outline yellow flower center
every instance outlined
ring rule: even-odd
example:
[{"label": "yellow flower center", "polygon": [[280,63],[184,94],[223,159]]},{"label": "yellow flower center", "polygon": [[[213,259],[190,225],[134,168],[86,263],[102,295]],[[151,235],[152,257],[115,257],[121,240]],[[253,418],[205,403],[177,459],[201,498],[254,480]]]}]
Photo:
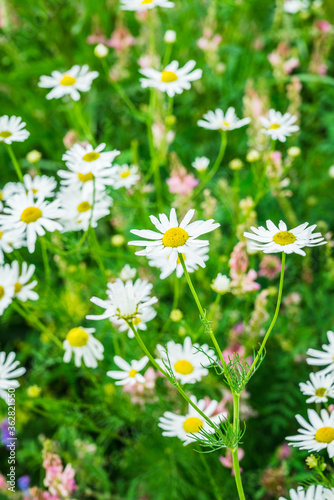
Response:
[{"label": "yellow flower center", "polygon": [[33,188],[32,190],[33,194],[35,194],[39,191],[37,189]]},{"label": "yellow flower center", "polygon": [[230,125],[227,121],[223,121],[223,125],[226,127],[229,127]]},{"label": "yellow flower center", "polygon": [[0,300],[4,297],[5,293],[4,287],[0,285]]},{"label": "yellow flower center", "polygon": [[4,193],[0,192],[0,201],[3,200],[3,194]]},{"label": "yellow flower center", "polygon": [[181,374],[183,375],[187,375],[192,373],[194,369],[193,365],[188,361],[186,360],[179,360],[174,364],[174,368],[176,372]]},{"label": "yellow flower center", "polygon": [[149,4],[153,2],[153,0],[142,0],[141,4],[145,5],[143,4]]},{"label": "yellow flower center", "polygon": [[23,211],[21,215],[21,221],[22,221],[28,224],[36,221],[40,218],[42,217],[42,212],[39,208],[32,206],[30,207],[29,207],[24,210]]},{"label": "yellow flower center", "polygon": [[141,319],[139,317],[135,317],[133,320],[133,325],[139,325],[137,324],[141,323]]},{"label": "yellow flower center", "polygon": [[315,440],[321,443],[327,443],[327,444],[331,443],[334,439],[334,428],[332,427],[323,427],[318,430],[315,435]]},{"label": "yellow flower center", "polygon": [[273,240],[276,243],[282,246],[288,245],[294,243],[296,240],[297,239],[295,235],[288,231],[280,231],[274,235]]},{"label": "yellow flower center", "polygon": [[96,152],[89,152],[84,155],[82,159],[87,162],[92,162],[96,160],[100,157],[100,153]]},{"label": "yellow flower center", "polygon": [[78,173],[78,177],[80,181],[84,183],[90,181],[92,181],[94,178],[93,174],[90,172],[86,174]]},{"label": "yellow flower center", "polygon": [[168,71],[163,70],[161,74],[161,82],[168,83],[175,81],[179,78],[177,76],[174,72]]},{"label": "yellow flower center", "polygon": [[88,211],[93,207],[88,203],[90,202],[84,201],[77,206],[77,210],[79,213],[83,213]]},{"label": "yellow flower center", "polygon": [[76,328],[71,329],[68,333],[66,337],[67,340],[72,347],[82,347],[86,345],[88,341],[89,337],[89,336],[84,329],[80,327],[76,327]]},{"label": "yellow flower center", "polygon": [[183,427],[187,434],[188,433],[196,433],[200,431],[203,426],[203,423],[199,418],[195,417],[190,417],[186,419],[183,424]]},{"label": "yellow flower center", "polygon": [[16,281],[14,289],[15,294],[19,293],[22,288],[22,283],[21,285],[18,281],[17,283]]},{"label": "yellow flower center", "polygon": [[65,74],[62,78],[60,82],[61,85],[65,86],[69,86],[73,85],[76,81],[76,79],[75,78]]},{"label": "yellow flower center", "polygon": [[127,171],[122,172],[120,175],[121,178],[127,178],[130,174],[130,170],[125,170]]},{"label": "yellow flower center", "polygon": [[282,126],[281,125],[277,123],[274,123],[270,125],[269,128],[270,129],[278,129]]},{"label": "yellow flower center", "polygon": [[136,369],[131,369],[129,372],[129,376],[133,378],[135,377],[138,372],[139,371],[134,370]]},{"label": "yellow flower center", "polygon": [[0,133],[0,137],[4,138],[8,138],[8,137],[12,136],[12,133],[8,131],[3,131],[1,132]]},{"label": "yellow flower center", "polygon": [[1,239],[4,233],[1,231],[0,232],[0,239]]},{"label": "yellow flower center", "polygon": [[319,397],[323,397],[326,393],[327,389],[325,388],[318,388],[317,390],[316,388],[315,395]]},{"label": "yellow flower center", "polygon": [[183,229],[178,227],[173,228],[169,229],[164,233],[162,240],[163,245],[166,247],[173,247],[173,248],[181,246],[185,244],[189,237],[188,233]]}]

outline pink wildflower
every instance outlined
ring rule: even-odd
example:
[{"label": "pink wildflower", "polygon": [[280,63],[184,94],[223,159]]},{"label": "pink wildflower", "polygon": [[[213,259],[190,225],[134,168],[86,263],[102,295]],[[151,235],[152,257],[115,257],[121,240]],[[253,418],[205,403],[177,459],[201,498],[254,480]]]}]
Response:
[{"label": "pink wildflower", "polygon": [[189,195],[193,190],[199,183],[199,180],[195,178],[193,174],[189,174],[184,167],[180,167],[177,169],[173,169],[171,173],[171,177],[166,180],[167,184],[169,187],[169,192],[173,194],[178,194],[182,196]]},{"label": "pink wildflower", "polygon": [[278,257],[270,255],[265,255],[261,261],[260,266],[259,276],[263,277],[267,277],[270,280],[272,280],[280,273],[281,269],[281,261]]},{"label": "pink wildflower", "polygon": [[[221,456],[219,458],[220,461],[223,466],[227,468],[231,468],[232,470],[231,474],[234,475],[233,464],[232,454],[231,450],[227,450],[226,453],[225,457]],[[243,459],[244,455],[245,454],[243,449],[242,448],[238,448],[238,455],[239,461]],[[242,470],[240,467],[240,471],[242,472]]]}]

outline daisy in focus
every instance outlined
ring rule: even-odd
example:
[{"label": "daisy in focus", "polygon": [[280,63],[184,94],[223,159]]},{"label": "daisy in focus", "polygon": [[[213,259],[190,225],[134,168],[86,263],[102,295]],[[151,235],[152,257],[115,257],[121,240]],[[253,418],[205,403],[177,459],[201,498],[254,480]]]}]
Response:
[{"label": "daisy in focus", "polygon": [[62,158],[68,168],[71,169],[78,166],[87,167],[89,166],[92,173],[94,173],[95,167],[110,166],[114,160],[117,155],[121,152],[115,149],[111,151],[103,151],[107,145],[105,143],[101,143],[95,148],[90,144],[83,145],[76,143],[69,150],[65,152]]},{"label": "daisy in focus", "polygon": [[[302,487],[298,486],[297,490],[291,489],[289,491],[289,500],[325,500],[326,497],[322,496],[323,494],[323,487],[320,485],[317,486],[313,485],[306,490]],[[284,497],[279,497],[279,500],[288,500]]]},{"label": "daisy in focus", "polygon": [[321,373],[310,373],[310,380],[305,383],[299,383],[300,389],[303,394],[311,397],[306,400],[306,403],[326,403],[328,400],[328,398],[334,398],[334,374],[329,374],[325,375]]},{"label": "daisy in focus", "polygon": [[250,123],[252,119],[248,118],[239,119],[236,115],[234,107],[229,107],[225,114],[221,109],[217,109],[214,111],[208,111],[205,115],[204,113],[203,119],[197,122],[198,126],[209,130],[213,130],[228,131],[240,128]]},{"label": "daisy in focus", "polygon": [[184,344],[177,344],[173,341],[169,341],[166,347],[159,345],[156,346],[161,358],[156,360],[163,370],[167,366],[171,368],[175,376],[182,384],[189,383],[194,383],[199,381],[209,373],[207,368],[212,362],[208,359],[208,355],[214,362],[217,358],[213,350],[207,345],[192,344],[190,336],[189,336],[184,339]]},{"label": "daisy in focus", "polygon": [[327,335],[329,344],[322,344],[323,351],[317,350],[312,348],[308,349],[307,354],[309,356],[306,360],[309,365],[316,366],[327,366],[321,370],[316,373],[324,375],[331,373],[330,374],[334,375],[334,332],[328,330]]},{"label": "daisy in focus", "polygon": [[18,249],[25,246],[25,239],[21,230],[12,230],[6,227],[0,226],[0,264],[4,264],[4,254],[11,253],[14,249]]},{"label": "daisy in focus", "polygon": [[190,396],[190,398],[203,413],[210,419],[214,426],[211,426],[190,404],[188,407],[188,411],[186,415],[181,415],[170,412],[165,412],[162,417],[160,417],[158,426],[163,430],[162,435],[168,437],[177,437],[182,441],[185,446],[196,440],[196,434],[200,437],[200,431],[203,430],[209,433],[215,433],[215,426],[219,426],[221,420],[227,418],[227,413],[220,413],[213,416],[214,413],[218,405],[217,401],[212,400],[209,405],[205,408],[206,402],[202,400],[197,401],[196,396]]},{"label": "daisy in focus", "polygon": [[[183,274],[184,272],[179,256],[176,261],[168,256],[165,260],[160,257],[162,256],[158,256],[154,258],[149,260],[149,265],[152,267],[156,267],[161,270],[160,279],[166,279],[176,268],[176,275],[179,279]],[[209,259],[208,252],[210,247],[206,247],[200,247],[194,252],[187,250],[187,252],[182,254],[185,265],[188,272],[191,273],[198,269],[198,258],[201,258],[204,263]]]},{"label": "daisy in focus", "polygon": [[161,7],[170,8],[174,7],[174,3],[169,0],[121,0],[121,10],[136,11],[140,11],[152,9],[158,6]]},{"label": "daisy in focus", "polygon": [[0,397],[7,402],[7,389],[17,389],[20,385],[16,378],[22,376],[27,370],[23,367],[17,368],[20,363],[18,360],[14,361],[16,356],[15,352],[10,352],[6,358],[6,353],[2,351],[0,354]]},{"label": "daisy in focus", "polygon": [[261,251],[265,253],[274,253],[283,252],[287,254],[295,253],[303,256],[307,255],[302,248],[322,245],[327,243],[319,232],[314,234],[313,232],[317,225],[308,226],[310,224],[306,222],[288,231],[286,224],[282,221],[280,221],[278,227],[270,220],[266,220],[267,229],[261,226],[257,228],[255,227],[251,227],[252,233],[244,232],[245,237],[258,243],[252,241],[249,245],[250,250]]},{"label": "daisy in focus", "polygon": [[302,427],[297,435],[293,436],[289,436],[285,439],[292,441],[288,444],[303,450],[318,452],[326,448],[330,458],[334,457],[334,412],[330,414],[324,409],[322,409],[320,415],[314,410],[308,409],[308,416],[310,423],[305,420],[301,415],[295,415],[298,422]]},{"label": "daisy in focus", "polygon": [[106,310],[100,315],[91,315],[87,316],[87,319],[97,320],[104,319],[116,320],[122,319],[133,323],[137,318],[142,316],[146,308],[156,303],[158,299],[155,297],[150,297],[150,293],[153,285],[144,280],[138,279],[133,283],[130,279],[125,283],[120,279],[118,277],[114,283],[108,283],[107,294],[108,297],[105,301],[96,297],[91,298],[91,302]]},{"label": "daisy in focus", "polygon": [[205,268],[205,262],[202,256],[197,251],[199,248],[208,247],[209,243],[207,240],[199,240],[198,237],[202,235],[210,232],[220,226],[220,223],[215,223],[213,219],[206,221],[200,221],[190,222],[194,215],[195,211],[194,209],[189,210],[179,225],[175,209],[172,207],[169,220],[165,214],[160,214],[158,219],[151,215],[150,220],[159,232],[148,230],[131,230],[132,233],[144,239],[143,241],[139,240],[129,242],[129,245],[144,246],[146,249],[136,252],[136,255],[143,255],[155,261],[155,266],[160,257],[163,266],[167,259],[170,269],[175,269],[177,265],[179,257],[178,253],[187,255],[187,253],[191,254],[194,262],[201,267]]},{"label": "daisy in focus", "polygon": [[65,352],[63,360],[65,363],[69,363],[74,353],[75,366],[80,367],[83,359],[84,364],[89,368],[96,368],[98,364],[97,361],[103,359],[104,346],[92,335],[95,331],[95,329],[91,328],[76,327],[71,329],[68,333],[63,343],[63,345]]},{"label": "daisy in focus", "polygon": [[11,303],[14,297],[15,291],[15,285],[16,279],[15,270],[8,264],[0,266],[0,317],[4,311]]},{"label": "daisy in focus", "polygon": [[138,173],[138,166],[134,165],[130,166],[126,164],[122,165],[117,165],[115,164],[112,170],[113,188],[117,190],[123,187],[128,189],[137,184],[140,179],[140,175]]},{"label": "daisy in focus", "polygon": [[155,88],[163,92],[166,92],[169,97],[174,97],[175,94],[180,94],[185,90],[189,90],[191,86],[190,82],[200,79],[202,76],[202,70],[200,69],[193,70],[196,64],[195,60],[191,60],[180,69],[178,61],[173,61],[165,67],[163,71],[158,71],[152,68],[145,68],[140,70],[140,73],[146,77],[140,79],[142,88]]},{"label": "daisy in focus", "polygon": [[32,289],[38,284],[36,280],[29,282],[33,275],[36,267],[32,264],[30,265],[25,262],[23,262],[21,266],[21,271],[18,261],[13,261],[10,267],[14,270],[15,274],[14,296],[20,300],[20,301],[25,302],[28,300],[32,300],[34,301],[39,299],[39,295]]},{"label": "daisy in focus", "polygon": [[62,214],[58,200],[48,202],[44,200],[41,192],[39,197],[36,201],[31,190],[30,192],[14,195],[7,200],[8,207],[4,207],[4,214],[0,215],[0,223],[5,227],[20,230],[25,234],[27,242],[28,252],[34,253],[37,236],[43,236],[46,231],[51,232],[62,230],[62,226],[54,219],[59,219]]},{"label": "daisy in focus", "polygon": [[6,144],[10,145],[14,142],[23,142],[29,137],[30,133],[25,129],[26,123],[22,121],[22,117],[10,116],[5,115],[0,118],[0,142],[4,142]]},{"label": "daisy in focus", "polygon": [[145,380],[144,376],[139,373],[146,366],[148,362],[148,357],[146,356],[137,361],[133,360],[129,363],[119,356],[114,356],[114,361],[117,366],[122,369],[119,371],[108,371],[107,374],[110,377],[116,380],[115,385],[127,385],[125,384],[133,385],[139,382],[144,384],[146,380]]},{"label": "daisy in focus", "polygon": [[270,109],[268,114],[268,118],[264,117],[260,117],[261,123],[263,127],[260,131],[269,136],[274,140],[278,140],[281,142],[285,142],[287,137],[291,136],[291,134],[298,131],[299,127],[294,124],[297,120],[297,116],[291,115],[290,113],[286,113],[283,115],[278,111]]},{"label": "daisy in focus", "polygon": [[44,88],[51,88],[52,90],[47,94],[46,98],[50,100],[54,98],[58,99],[68,94],[74,101],[78,101],[80,98],[80,92],[86,92],[90,90],[92,81],[98,77],[99,73],[95,71],[89,71],[88,65],[81,66],[75,65],[68,71],[63,73],[58,71],[53,71],[50,76],[41,76],[38,86]]}]

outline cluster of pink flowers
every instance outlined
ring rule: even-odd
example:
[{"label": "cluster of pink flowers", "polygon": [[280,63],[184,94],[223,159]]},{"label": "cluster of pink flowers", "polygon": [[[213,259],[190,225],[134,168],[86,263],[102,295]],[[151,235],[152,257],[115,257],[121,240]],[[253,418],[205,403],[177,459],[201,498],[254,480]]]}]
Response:
[{"label": "cluster of pink flowers", "polygon": [[271,64],[273,68],[275,77],[280,78],[285,75],[293,73],[291,72],[300,65],[299,59],[297,57],[291,56],[291,50],[285,42],[280,42],[277,49],[268,55],[268,59]]},{"label": "cluster of pink flowers", "polygon": [[208,28],[206,28],[205,30],[204,28],[203,36],[199,39],[197,41],[197,45],[201,50],[206,51],[211,51],[215,52],[217,49],[222,40],[222,36],[218,34],[213,34],[212,30]]},{"label": "cluster of pink flowers", "polygon": [[46,471],[46,476],[44,480],[44,484],[48,489],[48,491],[42,491],[38,488],[34,487],[29,489],[29,500],[72,500],[72,493],[78,489],[74,478],[76,471],[72,468],[71,464],[67,464],[65,469],[60,458],[57,454],[47,452],[44,458],[43,465]]},{"label": "cluster of pink flowers", "polygon": [[238,295],[254,291],[260,289],[260,284],[255,281],[257,277],[257,272],[252,269],[248,270],[249,262],[248,256],[246,250],[246,242],[239,242],[234,248],[229,262],[230,270],[230,275],[232,280],[230,286],[231,290],[233,294]]},{"label": "cluster of pink flowers", "polygon": [[131,34],[125,27],[120,27],[114,30],[109,39],[104,36],[105,35],[100,34],[96,34],[90,35],[87,39],[88,44],[98,44],[100,43],[108,47],[114,48],[117,52],[121,52],[128,48],[128,47],[132,46],[136,44],[136,40]]},{"label": "cluster of pink flowers", "polygon": [[192,193],[193,189],[199,184],[199,180],[195,178],[193,174],[189,174],[184,167],[178,167],[180,168],[173,169],[171,173],[171,177],[166,180],[167,184],[169,188],[169,192],[172,194],[178,194],[181,196],[186,196]]},{"label": "cluster of pink flowers", "polygon": [[267,279],[271,280],[275,279],[277,275],[281,272],[281,261],[277,256],[271,255],[265,255],[262,259],[260,265],[259,276],[269,278]]}]

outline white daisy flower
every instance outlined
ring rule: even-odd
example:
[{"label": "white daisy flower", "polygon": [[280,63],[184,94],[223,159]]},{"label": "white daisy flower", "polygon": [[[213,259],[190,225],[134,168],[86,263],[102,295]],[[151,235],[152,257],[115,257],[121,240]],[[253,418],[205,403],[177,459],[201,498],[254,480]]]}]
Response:
[{"label": "white daisy flower", "polygon": [[285,0],[283,6],[283,10],[287,13],[294,14],[308,9],[310,5],[308,0]]},{"label": "white daisy flower", "polygon": [[8,264],[0,266],[0,317],[4,311],[11,303],[14,297],[15,291],[15,285],[16,279],[15,270]]},{"label": "white daisy flower", "polygon": [[94,191],[94,184],[96,191],[105,191],[106,186],[110,186],[114,183],[113,176],[113,167],[109,166],[98,165],[93,169],[89,166],[78,165],[76,166],[69,167],[69,170],[59,170],[56,174],[63,179],[59,182],[66,188],[78,192],[82,189],[84,196],[88,196]]},{"label": "white daisy flower", "polygon": [[290,446],[298,447],[299,449],[318,452],[326,448],[331,459],[334,455],[334,411],[331,415],[324,409],[322,409],[320,415],[314,410],[309,409],[308,412],[309,423],[300,415],[296,415],[296,419],[303,428],[299,429],[299,434],[293,436],[289,436],[285,439],[291,441]]},{"label": "white daisy flower", "polygon": [[170,366],[176,378],[183,384],[190,383],[194,383],[199,381],[209,373],[207,368],[211,363],[207,356],[201,351],[203,351],[214,360],[217,359],[214,351],[205,344],[200,346],[197,342],[193,345],[189,336],[184,339],[184,344],[178,344],[173,341],[169,341],[166,347],[157,344],[157,349],[162,359],[156,359],[157,362],[161,368],[165,369],[165,365]]},{"label": "white daisy flower", "polygon": [[151,214],[150,219],[159,232],[148,230],[131,230],[132,233],[142,238],[146,238],[146,240],[131,241],[128,245],[135,245],[147,247],[143,250],[136,252],[136,255],[144,255],[151,259],[161,257],[163,262],[170,258],[171,267],[175,263],[174,270],[175,268],[179,253],[187,255],[188,251],[191,253],[193,260],[200,266],[204,268],[206,263],[197,251],[200,247],[208,247],[209,243],[207,240],[202,240],[196,239],[202,235],[208,233],[220,226],[220,223],[215,223],[213,219],[206,221],[197,221],[190,223],[195,213],[194,208],[188,211],[179,225],[175,209],[171,208],[170,219],[164,214],[159,215],[159,220]]},{"label": "white daisy flower", "polygon": [[68,333],[63,343],[63,345],[65,352],[63,360],[65,363],[69,363],[74,353],[75,365],[80,368],[83,359],[84,364],[89,368],[96,368],[98,363],[96,362],[103,359],[103,354],[104,348],[101,342],[99,341],[92,335],[95,331],[95,329],[91,328],[76,327],[71,329]]},{"label": "white daisy flower", "polygon": [[213,111],[209,111],[203,116],[204,120],[199,120],[197,123],[200,127],[211,130],[215,130],[228,131],[240,128],[250,123],[252,118],[248,118],[239,119],[236,115],[234,107],[229,107],[225,114],[220,108]]},{"label": "white daisy flower", "polygon": [[[188,407],[188,413],[185,415],[181,415],[170,412],[165,412],[163,416],[160,417],[158,426],[163,429],[163,436],[170,437],[177,437],[182,441],[185,446],[197,439],[194,436],[203,430],[209,433],[214,433],[215,431],[214,427],[211,427],[207,421],[190,405]],[[219,403],[213,399],[205,409],[205,400],[199,400],[198,403],[195,396],[190,396],[190,398],[203,413],[217,426],[219,426],[221,420],[227,418],[227,413],[221,413],[212,417]]]},{"label": "white daisy flower", "polygon": [[75,144],[68,150],[63,154],[62,159],[70,170],[71,168],[81,166],[86,167],[90,167],[90,171],[94,174],[96,167],[111,166],[113,161],[121,152],[115,149],[111,151],[107,151],[103,152],[106,146],[105,142],[101,144],[94,148],[91,144],[83,145],[79,144]]},{"label": "white daisy flower", "polygon": [[22,248],[25,244],[25,239],[22,230],[12,230],[7,227],[0,226],[0,264],[4,264],[4,254],[11,253],[15,249]]},{"label": "white daisy flower", "polygon": [[218,273],[217,277],[212,281],[211,287],[215,292],[220,294],[224,294],[228,292],[230,288],[231,279],[224,275],[220,274],[222,273]]},{"label": "white daisy flower", "polygon": [[62,214],[58,199],[51,202],[46,201],[42,198],[43,194],[41,191],[39,198],[35,200],[32,191],[12,196],[7,201],[8,207],[4,208],[4,214],[0,215],[0,224],[6,227],[19,230],[25,233],[27,241],[27,246],[30,253],[34,252],[37,236],[43,236],[46,231],[53,232],[57,230],[62,230],[62,226],[54,220],[59,218]]},{"label": "white daisy flower", "polygon": [[161,7],[171,8],[174,7],[174,3],[169,0],[121,0],[121,10],[136,11],[140,11],[152,9],[158,6]]},{"label": "white daisy flower", "polygon": [[118,189],[124,187],[128,189],[134,185],[137,184],[140,179],[140,175],[138,173],[138,166],[134,165],[129,166],[128,164],[119,165],[114,164],[112,171],[113,184],[113,188],[117,190]]},{"label": "white daisy flower", "polygon": [[87,319],[99,320],[100,319],[109,319],[113,320],[123,319],[129,321],[133,321],[139,316],[140,318],[145,309],[157,302],[157,297],[150,297],[150,293],[153,285],[144,280],[138,279],[133,283],[130,279],[125,283],[120,279],[118,277],[114,283],[108,283],[107,293],[108,297],[105,301],[94,296],[90,301],[106,310],[100,315],[91,315],[87,316]]},{"label": "white daisy flower", "polygon": [[0,397],[4,399],[7,403],[7,389],[17,389],[20,385],[18,381],[13,378],[22,376],[27,370],[23,367],[17,368],[20,363],[18,360],[14,361],[16,355],[14,352],[10,352],[6,358],[6,354],[3,350],[0,354]]},{"label": "white daisy flower", "polygon": [[53,71],[50,76],[41,76],[38,86],[44,88],[49,88],[53,89],[46,96],[47,99],[60,98],[68,94],[74,101],[78,101],[80,98],[80,92],[85,92],[89,91],[93,80],[99,76],[99,73],[95,71],[89,71],[88,65],[78,66],[80,65],[75,65],[68,71],[64,73],[57,71]]},{"label": "white daisy flower", "polygon": [[4,116],[0,117],[0,142],[4,142],[6,144],[12,144],[12,142],[23,142],[29,137],[30,133],[25,129],[26,123],[22,122],[22,118],[20,117],[4,115]]},{"label": "white daisy flower", "polygon": [[[157,313],[153,307],[148,306],[143,309],[143,311],[139,313],[133,318],[132,322],[134,326],[135,326],[137,330],[146,331],[147,329],[147,323],[156,317]],[[134,338],[134,334],[131,328],[129,327],[127,322],[123,319],[112,319],[111,321],[117,326],[120,332],[128,331],[127,332],[129,338]]]},{"label": "white daisy flower", "polygon": [[260,131],[270,136],[274,140],[278,140],[281,142],[285,142],[287,137],[291,136],[291,134],[298,131],[299,127],[293,124],[297,121],[297,116],[291,115],[290,113],[286,113],[283,115],[278,111],[270,109],[268,114],[268,118],[264,117],[260,117],[260,121],[264,128]]},{"label": "white daisy flower", "polygon": [[196,170],[200,172],[204,172],[208,168],[210,161],[207,157],[196,157],[193,163],[192,162],[192,167],[196,169]]},{"label": "white daisy flower", "polygon": [[24,183],[24,187],[22,185],[23,191],[25,187],[27,191],[32,191],[35,198],[41,196],[44,198],[54,197],[54,191],[57,187],[57,183],[54,177],[49,177],[45,175],[40,176],[38,175],[32,177],[28,174],[23,175]]},{"label": "white daisy flower", "polygon": [[329,343],[328,345],[324,344],[322,345],[323,351],[317,350],[312,348],[308,349],[307,354],[309,356],[306,360],[309,365],[316,366],[327,366],[323,369],[318,372],[318,374],[325,375],[329,373],[334,375],[334,332],[328,330],[327,335]]},{"label": "white daisy flower", "polygon": [[0,191],[0,210],[2,211],[4,204],[8,198],[9,198],[15,194],[20,194],[25,191],[24,187],[21,182],[8,182]]},{"label": "white daisy flower", "polygon": [[[298,490],[290,489],[289,494],[289,500],[323,500],[327,497],[323,497],[323,487],[320,485],[317,486],[313,485],[306,490],[300,486],[296,489]],[[279,497],[279,500],[288,500],[284,497]]]},{"label": "white daisy flower", "polygon": [[98,220],[110,214],[110,209],[113,203],[112,198],[103,191],[95,191],[95,201],[93,204],[94,196],[94,191],[82,190],[74,190],[71,188],[63,188],[58,194],[58,199],[63,211],[61,221],[65,232],[72,231],[87,230],[89,225],[94,228],[97,227]]},{"label": "white daisy flower", "polygon": [[252,233],[244,232],[244,236],[250,240],[254,240],[259,243],[250,242],[250,249],[262,251],[265,253],[276,253],[283,252],[287,254],[296,253],[305,257],[306,253],[302,248],[322,245],[327,243],[321,235],[321,232],[313,233],[313,230],[316,228],[316,224],[308,227],[309,223],[306,222],[288,231],[286,224],[282,221],[280,221],[278,227],[270,220],[266,220],[267,229],[261,226],[257,228],[255,227],[251,227]]},{"label": "white daisy flower", "polygon": [[35,266],[33,264],[29,265],[25,262],[22,263],[21,270],[18,261],[13,261],[11,265],[12,268],[15,272],[15,288],[14,290],[15,294],[14,296],[24,303],[28,300],[38,300],[39,296],[33,289],[37,284],[37,280],[33,280],[32,282],[28,283],[33,275],[35,270]]},{"label": "white daisy flower", "polygon": [[118,385],[127,385],[125,384],[133,385],[137,383],[145,383],[145,377],[139,373],[147,364],[149,359],[147,356],[145,356],[139,360],[133,360],[129,363],[119,356],[114,356],[114,363],[123,371],[108,371],[107,376],[116,380],[115,384]]},{"label": "white daisy flower", "polygon": [[131,268],[129,264],[126,264],[122,269],[119,274],[119,276],[121,279],[121,280],[125,282],[130,279],[134,279],[136,275],[137,271],[135,268]]},{"label": "white daisy flower", "polygon": [[[166,279],[176,268],[176,274],[179,279],[182,276],[184,272],[179,256],[174,254],[170,254],[163,258],[159,255],[149,260],[149,265],[152,267],[156,267],[161,270],[160,279]],[[199,268],[198,261],[199,257],[205,263],[209,258],[208,254],[209,248],[208,246],[198,248],[194,251],[188,249],[182,256],[187,270],[190,274]]]},{"label": "white daisy flower", "polygon": [[325,375],[320,373],[310,373],[310,380],[305,383],[301,383],[299,384],[301,392],[305,395],[312,396],[306,400],[306,403],[316,403],[327,402],[329,398],[334,398],[334,374],[329,374]]},{"label": "white daisy flower", "polygon": [[175,60],[168,64],[163,71],[158,71],[152,68],[145,68],[140,70],[140,73],[147,77],[140,79],[142,88],[155,88],[163,92],[166,92],[169,97],[174,97],[175,94],[181,94],[185,90],[189,90],[191,86],[190,82],[200,79],[202,76],[202,69],[197,69],[192,71],[196,64],[195,60],[191,60],[183,66],[185,67],[179,68],[179,63]]}]

